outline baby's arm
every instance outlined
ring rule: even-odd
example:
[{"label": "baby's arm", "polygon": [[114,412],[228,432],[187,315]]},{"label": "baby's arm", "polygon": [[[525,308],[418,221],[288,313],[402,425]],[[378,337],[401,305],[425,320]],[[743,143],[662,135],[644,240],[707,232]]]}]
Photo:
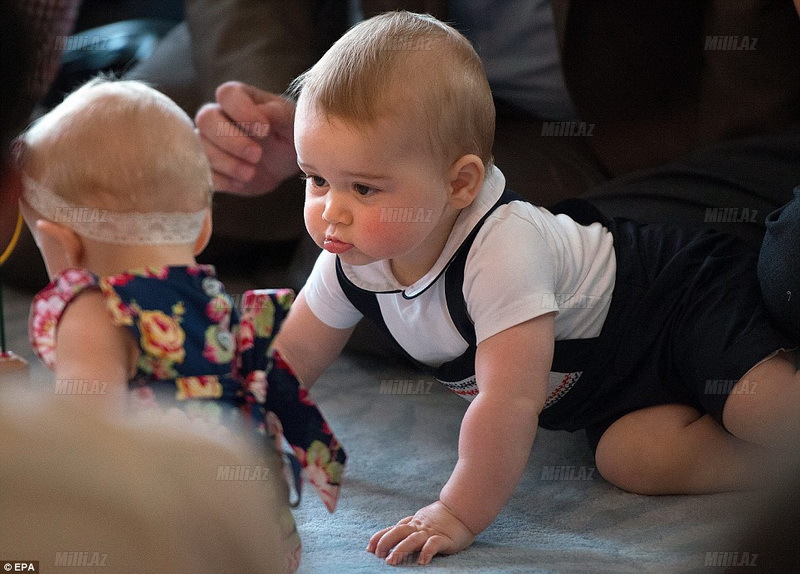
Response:
[{"label": "baby's arm", "polygon": [[338,357],[354,328],[338,329],[329,326],[316,317],[309,307],[301,290],[291,308],[275,340],[275,348],[292,368],[305,388],[310,388],[324,371]]},{"label": "baby's arm", "polygon": [[476,535],[492,523],[513,492],[525,468],[537,429],[538,415],[543,407],[547,392],[547,379],[552,361],[554,341],[554,315],[550,313],[533,319],[492,336],[478,345],[476,357],[476,374],[479,393],[470,405],[462,422],[459,440],[459,458],[454,471],[441,492],[439,500],[393,526],[378,532],[371,539],[367,549],[391,564],[397,564],[412,552],[420,551],[418,563],[427,564],[436,553],[448,554],[460,551],[470,545]]},{"label": "baby's arm", "polygon": [[137,351],[133,339],[123,328],[112,324],[101,293],[97,291],[88,291],[78,296],[67,306],[60,319],[56,334],[56,391],[82,401],[89,408],[100,409],[113,415],[120,415],[124,413],[128,381],[132,373]]}]

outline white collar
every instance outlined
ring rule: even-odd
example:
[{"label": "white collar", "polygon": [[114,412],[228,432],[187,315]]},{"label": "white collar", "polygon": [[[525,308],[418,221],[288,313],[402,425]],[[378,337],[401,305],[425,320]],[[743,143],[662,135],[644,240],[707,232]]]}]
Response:
[{"label": "white collar", "polygon": [[402,293],[404,298],[411,299],[421,294],[437,280],[445,270],[459,248],[478,223],[499,199],[505,188],[505,177],[497,167],[491,166],[487,171],[483,186],[472,203],[460,212],[442,252],[431,269],[422,277],[410,286],[404,286],[395,279],[388,260],[382,260],[364,265],[350,265],[339,259],[342,270],[349,281],[357,287],[368,291],[380,293]]}]

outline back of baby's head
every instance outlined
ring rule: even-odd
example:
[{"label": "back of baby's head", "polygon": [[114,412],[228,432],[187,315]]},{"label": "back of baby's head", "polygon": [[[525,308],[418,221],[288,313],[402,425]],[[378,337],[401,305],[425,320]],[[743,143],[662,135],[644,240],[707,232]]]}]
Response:
[{"label": "back of baby's head", "polygon": [[71,203],[119,212],[191,212],[207,207],[210,202],[211,178],[210,167],[189,117],[169,98],[140,82],[95,79],[75,90],[59,105],[32,125],[21,137],[21,166],[26,175]]},{"label": "back of baby's head", "polygon": [[308,106],[321,113],[360,125],[368,125],[378,118],[389,117],[399,119],[402,126],[426,140],[427,151],[450,162],[467,153],[478,155],[487,166],[492,162],[491,151],[494,135],[495,110],[489,85],[480,59],[467,39],[454,29],[430,16],[403,12],[389,12],[359,23],[338,40],[317,64],[297,79],[290,90],[298,99],[298,109]]}]

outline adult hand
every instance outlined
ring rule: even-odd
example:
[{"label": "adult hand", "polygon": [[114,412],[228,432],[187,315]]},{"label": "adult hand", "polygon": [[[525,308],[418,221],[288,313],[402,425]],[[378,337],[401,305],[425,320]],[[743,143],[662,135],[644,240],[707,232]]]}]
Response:
[{"label": "adult hand", "polygon": [[280,96],[240,82],[226,82],[216,89],[216,103],[205,104],[197,113],[195,119],[197,130],[212,168],[212,176],[215,189],[243,195],[259,195],[273,190],[282,182],[298,172],[293,138],[294,104]]},{"label": "adult hand", "polygon": [[380,558],[385,558],[389,565],[398,565],[414,552],[420,552],[417,561],[420,565],[428,564],[436,554],[453,554],[468,547],[476,537],[442,502],[438,501],[419,510],[415,515],[404,518],[395,525],[381,530],[371,537],[367,549]]}]

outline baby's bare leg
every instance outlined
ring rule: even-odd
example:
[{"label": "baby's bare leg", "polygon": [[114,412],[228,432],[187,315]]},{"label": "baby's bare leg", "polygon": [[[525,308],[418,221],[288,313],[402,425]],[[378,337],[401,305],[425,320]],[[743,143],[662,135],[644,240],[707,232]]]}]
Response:
[{"label": "baby's bare leg", "polygon": [[646,494],[685,494],[747,489],[761,485],[770,479],[765,469],[775,467],[776,456],[782,458],[789,454],[788,448],[796,448],[800,437],[800,377],[791,354],[781,353],[751,369],[733,388],[724,408],[723,417],[727,431],[713,419],[688,406],[675,404],[656,406],[632,412],[618,420],[603,434],[597,448],[596,463],[599,471],[610,482],[626,490]]},{"label": "baby's bare leg", "polygon": [[784,451],[788,448],[797,448],[800,429],[800,372],[795,368],[794,355],[790,353],[780,353],[754,367],[736,384],[726,402],[723,414],[723,422],[730,432],[743,440],[769,448]]},{"label": "baby's bare leg", "polygon": [[632,412],[617,420],[601,437],[596,452],[596,465],[601,475],[614,485],[629,491],[644,494],[695,494],[756,488],[763,473],[762,450],[730,434],[708,415],[702,415],[695,409],[686,405],[670,404],[651,407]]}]

